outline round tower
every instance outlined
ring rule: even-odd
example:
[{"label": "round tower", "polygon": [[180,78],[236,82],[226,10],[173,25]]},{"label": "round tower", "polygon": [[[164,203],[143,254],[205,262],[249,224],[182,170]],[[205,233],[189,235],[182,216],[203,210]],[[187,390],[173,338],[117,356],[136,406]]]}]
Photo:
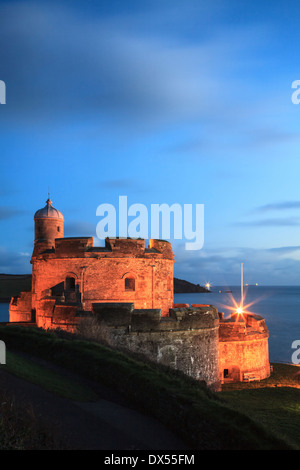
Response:
[{"label": "round tower", "polygon": [[61,212],[56,209],[52,206],[52,202],[49,197],[46,202],[46,206],[35,213],[34,218],[35,228],[35,232],[34,247],[33,256],[40,254],[46,250],[54,248],[56,238],[63,238],[64,234],[64,218]]}]

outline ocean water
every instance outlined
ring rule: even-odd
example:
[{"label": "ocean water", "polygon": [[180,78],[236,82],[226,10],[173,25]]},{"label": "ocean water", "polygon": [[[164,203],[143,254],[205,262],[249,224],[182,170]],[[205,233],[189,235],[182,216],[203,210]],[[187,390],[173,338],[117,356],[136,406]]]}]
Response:
[{"label": "ocean water", "polygon": [[[300,287],[296,286],[269,286],[265,287],[261,286],[250,286],[244,289],[245,298],[244,305],[252,304],[247,310],[260,315],[264,317],[269,331],[269,356],[271,362],[281,362],[292,363],[291,356],[295,350],[291,347],[293,340],[300,340]],[[175,294],[174,302],[194,304],[201,303],[214,305],[227,316],[231,313],[231,309],[224,308],[224,306],[234,306],[233,299],[239,304],[241,295],[240,287],[217,287],[211,287],[212,293],[184,294]],[[231,290],[233,293],[226,293],[225,290]]]},{"label": "ocean water", "polygon": [[[300,287],[276,286],[272,287],[254,286],[250,286],[244,289],[245,299],[244,305],[252,304],[247,310],[260,315],[264,316],[269,332],[269,354],[271,362],[283,362],[292,363],[291,357],[294,351],[291,346],[294,340],[300,340]],[[239,304],[240,300],[240,287],[235,286],[228,288],[217,286],[212,288],[212,293],[182,294],[175,294],[174,299],[175,303],[201,304],[211,304],[216,306],[219,311],[223,311],[226,318],[230,313],[232,308],[223,308],[234,306],[233,299]],[[0,321],[8,321],[9,317],[8,312],[9,304],[5,303],[0,303]],[[224,292],[231,289],[231,293]]]},{"label": "ocean water", "polygon": [[9,304],[7,303],[0,303],[0,322],[9,321]]}]

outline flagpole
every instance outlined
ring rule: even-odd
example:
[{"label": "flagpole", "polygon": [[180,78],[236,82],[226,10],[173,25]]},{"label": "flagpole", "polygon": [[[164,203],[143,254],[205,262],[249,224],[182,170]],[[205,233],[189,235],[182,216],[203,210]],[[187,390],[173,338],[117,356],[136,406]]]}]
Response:
[{"label": "flagpole", "polygon": [[241,307],[243,307],[243,263],[241,263]]}]

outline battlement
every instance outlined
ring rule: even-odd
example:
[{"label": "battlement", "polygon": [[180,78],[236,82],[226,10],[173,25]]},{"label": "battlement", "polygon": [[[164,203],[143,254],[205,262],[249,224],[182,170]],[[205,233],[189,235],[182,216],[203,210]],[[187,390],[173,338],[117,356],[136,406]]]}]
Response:
[{"label": "battlement", "polygon": [[55,239],[51,248],[46,244],[42,246],[43,240],[37,240],[36,245],[41,247],[35,251],[34,256],[36,258],[43,259],[62,258],[66,257],[71,258],[92,258],[99,257],[114,258],[118,257],[142,258],[158,258],[174,260],[174,256],[170,242],[159,240],[150,240],[149,247],[145,248],[145,239],[121,238],[105,238],[105,246],[94,246],[94,241],[93,237],[61,237]]},{"label": "battlement", "polygon": [[169,310],[169,316],[162,317],[160,309],[135,309],[133,303],[92,303],[92,312],[96,315],[98,320],[104,323],[108,326],[115,327],[124,327],[129,328],[131,332],[138,331],[188,331],[200,329],[218,328],[219,324],[218,313],[216,308],[211,306],[196,308],[174,308]]},{"label": "battlement", "polygon": [[174,259],[174,257],[171,244],[167,241],[164,240],[150,239],[149,245],[149,249],[152,250],[156,250],[160,253],[162,253],[166,257],[172,259]]},{"label": "battlement", "polygon": [[268,336],[268,330],[264,318],[258,315],[254,314],[247,314],[243,315],[235,313],[232,313],[230,317],[226,319],[220,317],[220,341],[229,341],[249,340],[260,339]]},{"label": "battlement", "polygon": [[211,306],[196,308],[171,308],[168,316],[162,317],[160,309],[135,309],[134,303],[93,303],[92,308],[92,313],[91,317],[95,319],[99,328],[95,327],[96,335],[100,330],[105,341],[111,346],[135,352],[152,360],[182,371],[198,380],[204,380],[208,386],[215,390],[219,390],[218,330],[219,324],[217,309]]},{"label": "battlement", "polygon": [[134,256],[144,254],[145,248],[145,239],[117,238],[106,238],[105,243],[105,247],[109,249],[114,252],[120,252],[124,254],[128,254]]},{"label": "battlement", "polygon": [[56,256],[72,256],[77,255],[84,252],[89,248],[94,246],[94,242],[93,237],[72,237],[68,238],[61,238],[55,239],[55,252]]}]

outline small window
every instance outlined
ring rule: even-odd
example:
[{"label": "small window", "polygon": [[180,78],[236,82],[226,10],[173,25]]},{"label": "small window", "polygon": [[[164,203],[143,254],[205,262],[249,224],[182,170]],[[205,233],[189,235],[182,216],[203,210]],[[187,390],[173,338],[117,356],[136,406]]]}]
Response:
[{"label": "small window", "polygon": [[228,378],[229,376],[229,370],[228,369],[224,369],[224,378]]},{"label": "small window", "polygon": [[71,277],[67,277],[65,282],[65,286],[66,290],[75,290],[75,278]]},{"label": "small window", "polygon": [[60,228],[61,227],[57,226],[57,232],[60,232]]},{"label": "small window", "polygon": [[125,278],[125,290],[130,291],[135,291],[135,279],[133,278]]}]

